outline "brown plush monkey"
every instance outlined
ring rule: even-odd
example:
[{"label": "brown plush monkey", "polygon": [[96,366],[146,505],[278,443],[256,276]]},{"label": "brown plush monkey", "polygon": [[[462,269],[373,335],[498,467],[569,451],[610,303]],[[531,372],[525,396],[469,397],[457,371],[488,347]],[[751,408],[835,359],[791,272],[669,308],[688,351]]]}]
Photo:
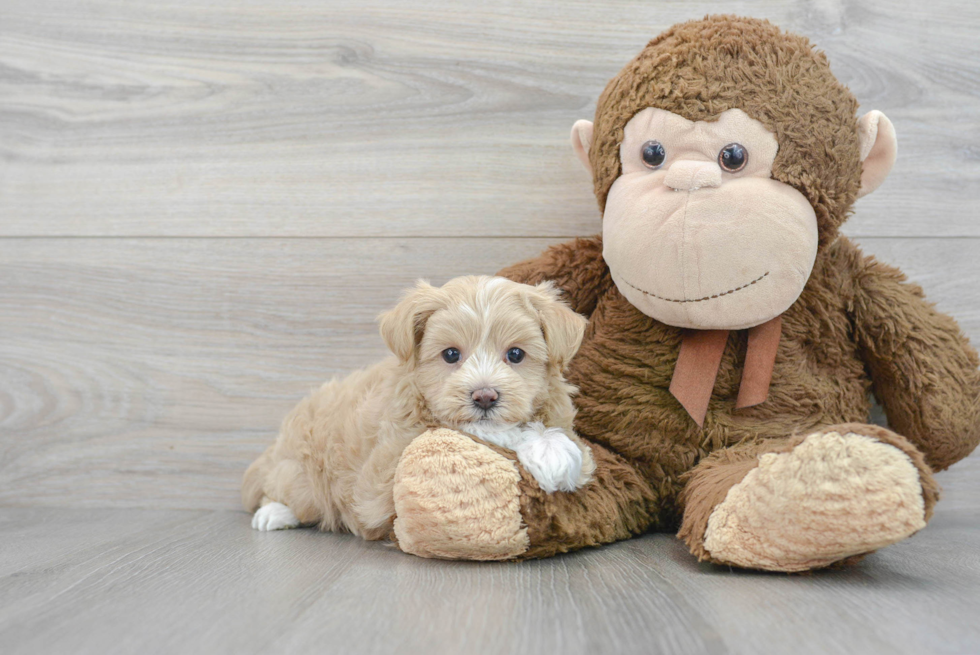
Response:
[{"label": "brown plush monkey", "polygon": [[[939,493],[932,474],[968,455],[980,440],[980,379],[977,356],[952,319],[936,311],[898,270],[874,261],[837,232],[856,198],[875,189],[888,174],[896,154],[894,129],[879,111],[856,118],[857,102],[805,38],[782,32],[763,20],[713,16],[673,27],[655,39],[608,84],[598,103],[594,125],[581,120],[572,131],[575,150],[591,172],[603,220],[603,236],[561,245],[501,273],[521,282],[555,281],[575,309],[589,318],[585,340],[568,375],[578,387],[576,431],[590,441],[597,467],[594,481],[576,493],[543,493],[510,453],[443,429],[426,433],[405,450],[395,479],[396,535],[403,550],[425,556],[489,559],[538,557],[623,539],[650,529],[675,530],[698,558],[746,568],[793,571],[822,567],[897,542],[925,526]],[[869,391],[878,398],[895,432],[868,424]]]}]

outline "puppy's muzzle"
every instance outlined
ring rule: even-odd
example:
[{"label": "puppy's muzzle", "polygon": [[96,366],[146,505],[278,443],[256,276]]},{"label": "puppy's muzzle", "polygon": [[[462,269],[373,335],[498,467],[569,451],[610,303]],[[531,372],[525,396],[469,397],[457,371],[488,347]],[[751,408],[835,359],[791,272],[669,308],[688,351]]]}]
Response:
[{"label": "puppy's muzzle", "polygon": [[487,388],[484,388],[473,391],[472,395],[473,403],[478,407],[484,410],[488,410],[496,404],[499,396],[495,389]]}]

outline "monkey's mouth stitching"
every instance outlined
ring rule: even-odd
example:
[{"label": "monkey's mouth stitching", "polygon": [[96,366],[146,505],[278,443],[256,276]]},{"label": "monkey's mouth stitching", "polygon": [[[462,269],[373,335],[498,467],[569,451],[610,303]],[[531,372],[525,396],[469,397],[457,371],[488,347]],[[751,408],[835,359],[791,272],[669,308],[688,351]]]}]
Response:
[{"label": "monkey's mouth stitching", "polygon": [[623,279],[629,286],[639,291],[645,295],[653,297],[664,301],[678,303],[695,303],[717,298],[731,294],[755,284],[769,275],[768,271],[756,279],[748,283],[721,293],[716,294],[695,299],[678,299],[666,298],[646,291],[634,285],[627,280]]}]

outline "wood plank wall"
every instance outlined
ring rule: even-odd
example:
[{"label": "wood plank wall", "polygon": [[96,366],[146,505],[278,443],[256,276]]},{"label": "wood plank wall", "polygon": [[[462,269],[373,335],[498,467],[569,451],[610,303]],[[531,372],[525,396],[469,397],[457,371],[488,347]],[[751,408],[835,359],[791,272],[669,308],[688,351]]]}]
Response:
[{"label": "wood plank wall", "polygon": [[901,265],[977,342],[980,334],[980,4],[946,0],[789,1],[647,2],[642,0],[509,2],[251,1],[5,0],[0,7],[0,505],[236,508],[240,473],[271,439],[282,416],[302,394],[326,378],[372,361],[385,353],[372,319],[418,276],[440,282],[463,273],[488,273],[569,237],[597,233],[600,221],[587,176],[570,153],[567,135],[573,120],[590,117],[605,82],[652,37],[672,23],[713,12],[756,15],[812,37],[863,105],[889,114],[899,132],[900,158],[891,179],[859,204],[845,231],[884,260]]}]

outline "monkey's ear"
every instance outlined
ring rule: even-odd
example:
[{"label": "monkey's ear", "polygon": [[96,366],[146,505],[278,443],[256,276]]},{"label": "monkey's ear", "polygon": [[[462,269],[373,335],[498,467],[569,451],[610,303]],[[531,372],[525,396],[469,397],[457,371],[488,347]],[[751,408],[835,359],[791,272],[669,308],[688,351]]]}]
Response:
[{"label": "monkey's ear", "polygon": [[578,158],[589,172],[592,173],[592,168],[589,156],[589,151],[592,144],[594,127],[592,122],[587,120],[578,120],[573,126],[571,133],[571,140],[574,152]]},{"label": "monkey's ear", "polygon": [[894,128],[890,120],[881,111],[873,110],[862,116],[859,120],[859,130],[860,152],[862,163],[861,185],[857,197],[859,198],[872,192],[882,183],[890,172],[895,162],[897,154],[897,140]]},{"label": "monkey's ear", "polygon": [[528,298],[538,314],[547,347],[548,357],[560,370],[564,370],[581,345],[587,321],[584,317],[572,310],[560,297],[560,291],[549,281],[537,285]]},{"label": "monkey's ear", "polygon": [[424,332],[426,322],[431,315],[445,305],[440,290],[420,279],[414,288],[407,291],[400,302],[391,310],[383,313],[378,317],[381,335],[389,349],[404,363],[411,360]]}]

